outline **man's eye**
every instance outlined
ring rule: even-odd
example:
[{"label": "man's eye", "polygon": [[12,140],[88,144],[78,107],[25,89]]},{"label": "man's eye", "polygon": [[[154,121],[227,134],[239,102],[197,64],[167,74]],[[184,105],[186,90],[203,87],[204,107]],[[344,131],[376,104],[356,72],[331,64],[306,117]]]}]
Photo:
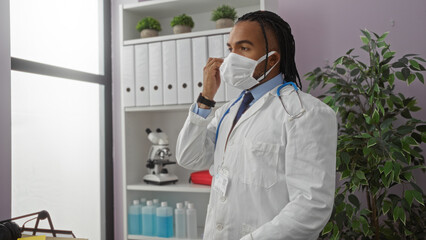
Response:
[{"label": "man's eye", "polygon": [[241,47],[242,52],[243,51],[247,51],[249,49],[246,47]]},{"label": "man's eye", "polygon": [[228,51],[231,52],[232,52],[232,48],[228,48]]}]

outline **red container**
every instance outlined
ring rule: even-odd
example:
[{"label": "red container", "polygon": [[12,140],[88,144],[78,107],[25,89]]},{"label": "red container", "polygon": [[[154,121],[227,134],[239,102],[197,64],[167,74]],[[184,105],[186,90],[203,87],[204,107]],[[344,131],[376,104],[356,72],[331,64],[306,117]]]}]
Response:
[{"label": "red container", "polygon": [[195,183],[193,184],[198,184],[207,185],[211,186],[212,181],[212,177],[209,172],[208,170],[203,170],[205,171],[200,171],[191,173],[190,178],[190,182]]}]

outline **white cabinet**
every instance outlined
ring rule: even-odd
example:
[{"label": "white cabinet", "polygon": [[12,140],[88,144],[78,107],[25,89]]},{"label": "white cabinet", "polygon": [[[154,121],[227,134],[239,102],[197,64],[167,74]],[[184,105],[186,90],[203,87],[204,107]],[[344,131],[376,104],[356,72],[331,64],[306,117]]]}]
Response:
[{"label": "white cabinet", "polygon": [[[189,201],[194,203],[197,210],[197,218],[200,235],[200,240],[203,231],[210,191],[210,187],[187,183],[191,172],[177,165],[168,165],[167,169],[178,176],[179,180],[176,184],[161,186],[150,185],[143,183],[142,179],[144,175],[148,173],[146,166],[149,151],[151,144],[147,138],[146,128],[154,129],[161,128],[168,136],[172,155],[171,160],[175,161],[176,140],[187,116],[189,107],[202,89],[202,73],[194,69],[202,69],[210,52],[216,57],[226,54],[226,43],[230,29],[215,29],[215,23],[210,20],[212,11],[220,5],[225,4],[236,7],[238,17],[248,12],[264,8],[266,2],[262,0],[154,0],[120,6],[121,60],[121,117],[122,121],[120,146],[123,150],[122,162],[123,176],[123,200],[122,211],[126,217],[122,220],[124,233],[123,239],[163,239],[154,237],[127,235],[127,210],[132,200],[141,198],[152,199],[157,198],[161,201],[168,201],[169,206],[176,207],[177,202]],[[141,39],[135,28],[137,22],[144,16],[153,16],[159,20],[163,29],[158,37]],[[192,16],[195,23],[192,33],[172,35],[170,24],[172,17],[184,13]],[[232,89],[221,89],[221,101],[228,100],[232,94]],[[194,54],[201,54],[200,58],[194,59]],[[209,43],[217,46],[209,49]],[[204,49],[199,48],[200,43]]]}]

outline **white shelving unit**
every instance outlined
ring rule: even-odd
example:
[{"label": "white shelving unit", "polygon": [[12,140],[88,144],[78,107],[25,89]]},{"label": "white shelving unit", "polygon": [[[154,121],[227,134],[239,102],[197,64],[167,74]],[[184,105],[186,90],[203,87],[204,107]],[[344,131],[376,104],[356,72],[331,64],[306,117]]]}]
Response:
[{"label": "white shelving unit", "polygon": [[[149,150],[151,145],[145,132],[146,128],[154,129],[160,128],[168,135],[171,152],[175,153],[177,138],[187,116],[190,104],[178,105],[140,106],[126,107],[122,100],[121,114],[122,122],[122,139],[121,144],[123,151],[123,204],[122,209],[126,216],[123,220],[124,235],[121,239],[147,239],[158,240],[162,238],[127,234],[127,209],[132,200],[143,198],[152,199],[157,198],[161,201],[168,201],[169,206],[175,207],[177,202],[189,201],[194,203],[197,210],[198,231],[201,239],[203,232],[210,190],[209,186],[192,184],[188,182],[191,171],[176,165],[168,165],[167,169],[178,176],[179,180],[176,184],[162,186],[150,185],[142,182],[142,178],[147,172],[146,164]],[[238,17],[245,13],[261,9],[276,9],[278,0],[154,0],[120,6],[120,46],[121,52],[143,44],[188,38],[224,34],[229,33],[230,28],[222,29],[215,29],[215,23],[210,20],[212,10],[223,4],[236,7]],[[141,39],[135,28],[138,21],[145,16],[152,16],[160,21],[162,28],[160,36],[151,38]],[[185,13],[192,17],[195,23],[191,33],[173,35],[170,23],[173,17]],[[128,76],[135,70],[135,66],[126,66],[122,63],[120,67],[122,76]],[[128,89],[124,86],[123,77],[121,81],[122,92]],[[170,160],[176,161],[173,155]],[[224,103],[218,103],[219,107]]]}]

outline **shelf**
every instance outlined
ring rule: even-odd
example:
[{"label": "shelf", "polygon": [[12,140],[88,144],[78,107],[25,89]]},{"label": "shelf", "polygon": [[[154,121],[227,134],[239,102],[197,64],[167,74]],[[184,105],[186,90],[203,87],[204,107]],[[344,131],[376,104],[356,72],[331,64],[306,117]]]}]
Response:
[{"label": "shelf", "polygon": [[[128,239],[131,240],[135,239],[150,240],[183,240],[182,238],[168,238],[156,237],[140,235],[128,235]],[[204,230],[204,227],[198,227],[198,232],[199,238],[197,239],[203,239],[202,235]]]},{"label": "shelf", "polygon": [[[121,5],[120,17],[121,32],[121,41],[123,45],[128,45],[168,40],[184,38],[211,35],[229,32],[231,28],[221,29],[216,29],[215,22],[211,20],[212,11],[221,5],[225,4],[236,8],[237,16],[241,16],[245,13],[260,9],[260,0],[174,0],[155,0]],[[140,34],[136,29],[137,23],[143,18],[149,16],[156,18],[160,23],[162,29],[159,33],[159,37],[140,39]],[[195,24],[191,33],[179,34],[174,35],[170,23],[173,17],[184,13],[192,17]]]},{"label": "shelf", "polygon": [[[178,104],[174,105],[167,105],[153,106],[133,107],[125,107],[124,110],[126,112],[143,112],[162,111],[175,111],[184,110],[189,111],[189,109],[192,104]],[[217,102],[216,106],[213,108],[216,109],[220,107],[226,103],[227,102]]]},{"label": "shelf", "polygon": [[255,5],[259,6],[259,0],[243,0],[245,1],[237,0],[175,0],[158,0],[154,1],[150,1],[142,2],[131,4],[127,4],[123,6],[123,10],[142,15],[148,15],[155,16],[161,18],[173,16],[178,13],[184,12],[188,14],[192,14],[204,12],[211,12],[221,5],[226,4],[231,6],[237,8],[245,7]]},{"label": "shelf", "polygon": [[156,42],[181,39],[187,38],[191,38],[205,36],[222,34],[229,33],[231,29],[232,28],[221,28],[223,29],[218,29],[201,31],[178,34],[160,36],[147,38],[143,38],[124,41],[123,45],[132,45],[139,44]]},{"label": "shelf", "polygon": [[159,186],[157,185],[153,185],[144,183],[140,183],[138,184],[132,184],[127,186],[127,190],[144,191],[168,192],[181,192],[202,193],[210,193],[210,186],[194,184],[189,183],[185,184],[180,183],[176,184]]}]

